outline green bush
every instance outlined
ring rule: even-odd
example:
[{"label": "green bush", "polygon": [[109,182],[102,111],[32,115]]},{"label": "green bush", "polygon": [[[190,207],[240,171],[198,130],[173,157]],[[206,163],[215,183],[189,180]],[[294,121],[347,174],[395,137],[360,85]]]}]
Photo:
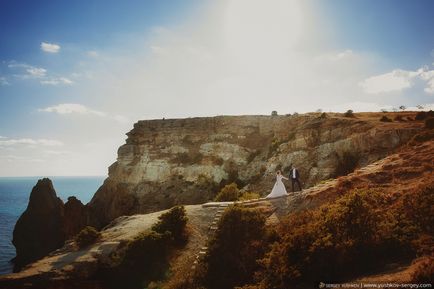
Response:
[{"label": "green bush", "polygon": [[188,237],[186,230],[186,225],[188,220],[184,206],[176,206],[167,212],[163,214],[159,217],[159,222],[156,223],[152,228],[155,232],[163,234],[169,232],[174,240],[175,244],[182,244],[186,242]]},{"label": "green bush", "polygon": [[344,114],[344,117],[352,117],[350,118],[355,117],[353,110],[349,109],[351,110],[347,110]]},{"label": "green bush", "polygon": [[158,281],[165,278],[169,267],[169,256],[176,245],[185,244],[187,237],[186,229],[187,219],[184,207],[179,206],[173,208],[159,217],[159,221],[150,230],[139,235],[135,238],[127,243],[112,256],[113,261],[111,267],[103,267],[99,269],[98,277],[106,282],[106,288],[112,288],[139,289],[149,286],[150,282],[158,285]]},{"label": "green bush", "polygon": [[215,198],[215,201],[221,202],[228,201],[236,201],[239,197],[240,195],[239,190],[236,183],[232,183],[228,185],[227,185],[220,190],[220,191]]},{"label": "green bush", "polygon": [[388,117],[383,115],[380,119],[380,121],[385,122],[393,122],[391,121],[393,120]]},{"label": "green bush", "polygon": [[100,238],[101,234],[100,232],[95,229],[96,228],[89,226],[87,226],[81,230],[77,235],[75,238],[75,241],[79,248],[83,248],[88,246],[96,242],[96,240]]},{"label": "green bush", "polygon": [[431,117],[431,118],[426,119],[425,122],[425,128],[432,129],[434,129],[434,118]]},{"label": "green bush", "polygon": [[204,257],[204,262],[206,269],[203,277],[204,287],[209,289],[232,288],[235,286],[243,285],[252,280],[254,272],[259,268],[256,260],[262,257],[266,249],[265,240],[267,234],[265,230],[265,217],[257,211],[234,206],[227,209],[221,219],[214,237],[209,244],[208,254]]},{"label": "green bush", "polygon": [[170,233],[162,234],[152,231],[141,234],[131,241],[126,244],[124,250],[119,253],[115,260],[117,261],[114,266],[106,268],[100,268],[99,277],[106,282],[106,287],[113,288],[137,289],[146,287],[152,281],[164,279],[168,266],[168,256],[170,245]]}]

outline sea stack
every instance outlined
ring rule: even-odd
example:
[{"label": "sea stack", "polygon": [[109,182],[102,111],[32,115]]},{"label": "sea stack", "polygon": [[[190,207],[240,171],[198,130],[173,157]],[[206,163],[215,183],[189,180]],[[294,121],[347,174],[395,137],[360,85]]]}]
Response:
[{"label": "sea stack", "polygon": [[30,196],[28,206],[16,223],[13,233],[13,243],[16,248],[16,256],[14,260],[14,272],[20,271],[23,266],[43,257],[52,251],[62,246],[65,238],[62,226],[64,215],[64,208],[63,201],[57,196],[52,183],[50,179],[46,178],[39,180],[32,190]]}]

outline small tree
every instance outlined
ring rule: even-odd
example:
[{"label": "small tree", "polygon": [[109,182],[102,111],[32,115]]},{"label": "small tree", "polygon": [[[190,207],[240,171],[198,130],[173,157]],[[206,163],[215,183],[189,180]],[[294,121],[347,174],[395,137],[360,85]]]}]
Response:
[{"label": "small tree", "polygon": [[354,115],[353,110],[349,109],[350,110],[347,110],[344,114],[345,117],[354,117]]},{"label": "small tree", "polygon": [[271,116],[277,116],[278,115],[277,111],[272,111],[271,114]]},{"label": "small tree", "polygon": [[405,111],[406,110],[406,106],[402,105],[399,107],[400,110]]}]

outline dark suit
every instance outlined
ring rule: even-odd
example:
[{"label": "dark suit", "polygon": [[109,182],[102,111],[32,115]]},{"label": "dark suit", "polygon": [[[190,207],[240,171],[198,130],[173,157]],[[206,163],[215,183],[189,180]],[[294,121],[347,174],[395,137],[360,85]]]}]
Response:
[{"label": "dark suit", "polygon": [[[299,179],[300,176],[298,170],[295,168],[291,168],[289,175],[289,179],[291,180],[292,184],[292,191],[295,192],[295,184],[297,184],[299,188],[299,190],[302,190],[302,187],[300,182]],[[292,170],[295,170],[295,174],[294,176],[294,171]]]}]

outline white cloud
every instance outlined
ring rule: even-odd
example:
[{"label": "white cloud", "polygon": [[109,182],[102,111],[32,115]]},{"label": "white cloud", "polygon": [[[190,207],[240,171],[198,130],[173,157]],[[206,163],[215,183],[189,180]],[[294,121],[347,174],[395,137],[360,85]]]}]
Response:
[{"label": "white cloud", "polygon": [[37,67],[23,63],[20,63],[13,61],[8,64],[8,68],[16,69],[20,70],[22,73],[16,76],[23,79],[27,79],[42,78],[46,77],[47,71],[45,68]]},{"label": "white cloud", "polygon": [[47,70],[43,68],[31,67],[29,68],[26,69],[26,70],[28,74],[26,74],[30,77],[35,78],[41,78],[46,76]]},{"label": "white cloud", "polygon": [[22,138],[16,139],[2,138],[0,141],[0,146],[4,146],[25,145],[31,145],[52,146],[62,146],[63,144],[62,142],[54,139],[42,139]]},{"label": "white cloud", "polygon": [[91,109],[81,104],[67,103],[63,104],[60,104],[37,110],[43,112],[52,112],[60,114],[71,114],[75,113],[82,114],[91,114],[99,116],[106,116],[106,113],[99,111]]},{"label": "white cloud", "polygon": [[58,44],[43,42],[41,42],[40,47],[42,51],[49,53],[57,53],[59,52],[61,48]]},{"label": "white cloud", "polygon": [[9,85],[9,83],[7,79],[5,78],[7,77],[0,77],[0,86],[5,86]]},{"label": "white cloud", "polygon": [[413,87],[415,80],[419,79],[425,81],[426,86],[424,90],[425,92],[430,94],[434,93],[434,70],[430,70],[426,67],[422,67],[415,71],[408,70],[396,69],[390,72],[383,74],[370,77],[366,79],[359,83],[366,93],[373,94],[392,92],[397,91],[401,91],[408,88]]},{"label": "white cloud", "polygon": [[65,77],[61,77],[57,78],[48,78],[44,80],[42,80],[39,82],[43,85],[53,85],[55,86],[61,84],[68,85],[72,85],[74,82],[71,80]]},{"label": "white cloud", "polygon": [[92,109],[86,106],[81,104],[71,103],[66,103],[64,104],[60,104],[41,109],[38,109],[38,111],[43,112],[50,112],[64,115],[67,114],[73,114],[92,115],[112,119],[120,123],[124,124],[129,122],[129,119],[127,117],[120,115],[111,115],[108,113],[101,111]]}]

